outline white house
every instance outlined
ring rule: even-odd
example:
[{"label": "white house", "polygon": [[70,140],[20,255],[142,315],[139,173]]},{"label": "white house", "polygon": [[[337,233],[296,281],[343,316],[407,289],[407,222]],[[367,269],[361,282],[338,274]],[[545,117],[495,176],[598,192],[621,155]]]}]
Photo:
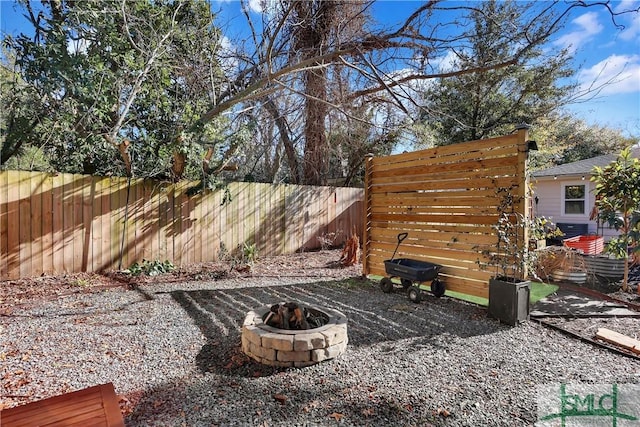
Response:
[{"label": "white house", "polygon": [[[594,166],[604,167],[617,159],[618,154],[610,154],[561,165],[538,171],[532,173],[533,195],[532,205],[534,216],[543,216],[548,218],[556,224],[565,234],[565,238],[578,235],[597,234],[604,237],[605,241],[617,234],[616,230],[598,221],[597,212],[595,212],[595,197],[594,192],[595,184],[590,180]],[[633,148],[632,157],[640,157],[640,148]]]}]

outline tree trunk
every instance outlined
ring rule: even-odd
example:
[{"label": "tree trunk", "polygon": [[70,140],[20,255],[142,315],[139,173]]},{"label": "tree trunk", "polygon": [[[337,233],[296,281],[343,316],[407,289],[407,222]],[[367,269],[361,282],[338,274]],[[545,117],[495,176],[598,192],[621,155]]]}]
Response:
[{"label": "tree trunk", "polygon": [[312,185],[326,185],[329,160],[329,152],[327,139],[325,131],[325,122],[327,114],[326,96],[326,70],[323,68],[306,72],[306,92],[308,96],[306,99],[305,114],[305,126],[304,130],[305,140],[305,146],[303,180],[305,184]]},{"label": "tree trunk", "polygon": [[283,114],[281,114],[273,99],[268,98],[265,103],[265,107],[274,120],[280,135],[280,139],[284,146],[288,164],[291,175],[292,184],[299,184],[300,182],[298,157],[289,133],[289,127],[286,119]]}]

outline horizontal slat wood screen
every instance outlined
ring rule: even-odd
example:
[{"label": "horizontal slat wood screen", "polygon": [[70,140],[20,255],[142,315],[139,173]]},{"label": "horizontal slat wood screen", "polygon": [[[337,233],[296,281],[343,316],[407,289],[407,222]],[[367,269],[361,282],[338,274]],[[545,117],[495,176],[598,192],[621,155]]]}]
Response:
[{"label": "horizontal slat wood screen", "polygon": [[[527,130],[523,129],[511,135],[384,157],[368,158],[366,163],[365,214],[365,234],[363,238],[363,274],[385,275],[384,260],[390,259],[396,247],[398,233],[408,232],[408,237],[400,246],[395,258],[408,258],[436,263],[443,266],[439,277],[445,282],[447,289],[476,296],[488,297],[488,279],[496,272],[482,265],[486,260],[481,252],[498,243],[493,226],[498,220],[497,204],[499,200],[495,190],[501,187],[514,187],[516,193],[526,200],[526,176]],[[528,210],[524,201],[516,209],[523,214]]]},{"label": "horizontal slat wood screen", "polygon": [[177,266],[218,260],[221,254],[241,255],[244,244],[256,244],[260,256],[283,254],[320,248],[319,236],[336,233],[336,244],[342,244],[355,228],[361,234],[363,215],[363,189],[244,183],[232,183],[225,189],[189,195],[196,182],[162,183],[149,180],[91,176],[18,171],[0,171],[0,280],[51,274],[102,271],[128,267],[136,261],[149,260],[168,260]]}]

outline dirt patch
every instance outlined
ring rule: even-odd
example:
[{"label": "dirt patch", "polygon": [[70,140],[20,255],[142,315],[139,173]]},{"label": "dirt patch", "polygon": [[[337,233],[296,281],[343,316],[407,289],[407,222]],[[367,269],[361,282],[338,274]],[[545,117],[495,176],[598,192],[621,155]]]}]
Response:
[{"label": "dirt patch", "polygon": [[95,292],[114,287],[123,287],[134,288],[141,285],[198,281],[211,281],[234,278],[267,277],[325,277],[342,279],[361,275],[362,268],[359,264],[349,267],[344,267],[340,264],[341,250],[325,250],[259,258],[253,264],[238,263],[231,261],[193,264],[185,267],[178,268],[171,272],[153,276],[134,276],[118,271],[112,271],[101,273],[84,273],[0,281],[0,314],[10,314],[13,307],[28,305],[39,301],[55,299],[67,295],[79,293]]}]

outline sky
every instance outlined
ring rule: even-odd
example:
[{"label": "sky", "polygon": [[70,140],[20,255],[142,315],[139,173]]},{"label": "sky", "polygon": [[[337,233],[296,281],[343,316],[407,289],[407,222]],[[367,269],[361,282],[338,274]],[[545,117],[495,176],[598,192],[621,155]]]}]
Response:
[{"label": "sky", "polygon": [[[628,136],[640,136],[640,13],[618,16],[615,21],[622,26],[616,26],[607,10],[601,7],[575,9],[570,16],[567,24],[554,41],[555,47],[567,47],[573,51],[575,56],[574,68],[578,68],[577,81],[584,90],[607,83],[599,92],[569,106],[568,110],[577,117],[592,125],[606,126],[622,130]],[[373,11],[374,18],[387,28],[398,25],[421,3],[417,1],[386,0],[376,2]],[[3,34],[17,34],[26,30],[24,18],[14,10],[14,1],[0,0],[0,28]],[[213,9],[220,12],[220,20],[227,23],[229,29],[241,24],[245,21],[241,14],[239,0],[212,0]],[[616,12],[621,10],[640,7],[640,0],[611,1],[612,10]],[[256,14],[263,12],[264,0],[249,0],[251,13]]]}]

